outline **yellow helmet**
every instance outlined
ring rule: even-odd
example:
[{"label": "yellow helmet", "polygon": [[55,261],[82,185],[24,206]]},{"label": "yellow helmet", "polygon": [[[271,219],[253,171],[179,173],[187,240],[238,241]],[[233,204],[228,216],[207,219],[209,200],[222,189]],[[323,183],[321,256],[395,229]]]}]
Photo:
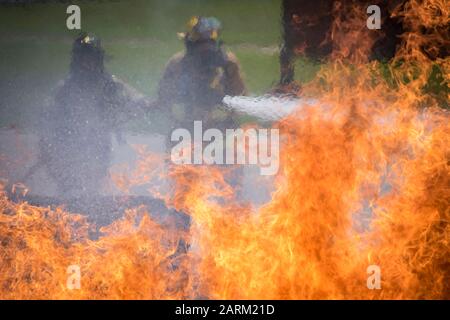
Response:
[{"label": "yellow helmet", "polygon": [[205,40],[218,40],[220,33],[222,27],[220,22],[216,17],[210,17],[194,16],[187,22],[187,32],[183,33],[178,33],[179,39],[186,39],[193,42]]}]

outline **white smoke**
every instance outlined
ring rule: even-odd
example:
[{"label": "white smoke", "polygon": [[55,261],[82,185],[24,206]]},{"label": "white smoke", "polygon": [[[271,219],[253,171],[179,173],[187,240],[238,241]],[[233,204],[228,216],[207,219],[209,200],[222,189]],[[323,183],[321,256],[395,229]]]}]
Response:
[{"label": "white smoke", "polygon": [[275,121],[289,115],[297,109],[307,105],[314,105],[318,102],[314,99],[297,98],[285,96],[276,96],[266,95],[264,96],[253,97],[241,96],[224,96],[223,102],[225,106],[238,112],[250,115],[266,121]]}]

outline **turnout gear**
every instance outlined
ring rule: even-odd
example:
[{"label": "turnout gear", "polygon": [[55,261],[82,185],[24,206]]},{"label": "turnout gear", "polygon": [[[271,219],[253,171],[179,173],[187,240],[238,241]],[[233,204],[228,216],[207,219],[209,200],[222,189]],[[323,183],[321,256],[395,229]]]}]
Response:
[{"label": "turnout gear", "polygon": [[157,104],[160,108],[171,109],[183,109],[180,115],[172,112],[174,119],[174,126],[184,126],[191,127],[194,120],[202,120],[206,127],[225,128],[230,128],[234,127],[233,115],[228,112],[223,111],[220,107],[223,98],[227,95],[244,95],[246,91],[237,58],[231,53],[224,50],[219,39],[221,24],[216,18],[194,17],[188,22],[188,31],[181,36],[185,43],[185,52],[178,53],[171,58],[166,67],[159,85]]},{"label": "turnout gear", "polygon": [[44,115],[40,143],[40,156],[39,160],[46,168],[49,174],[56,184],[59,195],[68,197],[91,196],[99,193],[107,176],[112,156],[112,138],[114,134],[121,141],[120,125],[132,116],[137,113],[146,100],[144,96],[114,76],[104,70],[104,53],[99,39],[94,36],[82,34],[74,41],[69,75],[57,88],[53,100],[49,105]]}]

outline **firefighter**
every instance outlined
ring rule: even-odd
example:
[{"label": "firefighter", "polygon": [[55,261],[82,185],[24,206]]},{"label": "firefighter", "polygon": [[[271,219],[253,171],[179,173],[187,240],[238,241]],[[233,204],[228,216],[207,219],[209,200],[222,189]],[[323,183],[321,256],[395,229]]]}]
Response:
[{"label": "firefighter", "polygon": [[226,128],[234,125],[233,115],[218,108],[225,95],[243,95],[246,91],[237,59],[231,52],[226,52],[222,46],[222,42],[219,38],[221,30],[221,23],[214,17],[206,17],[196,16],[189,19],[187,32],[178,34],[179,38],[183,40],[185,45],[185,51],[176,54],[169,60],[159,84],[157,104],[159,108],[169,109],[175,120],[174,125],[188,128],[192,127],[194,120],[202,120],[204,127]]},{"label": "firefighter", "polygon": [[146,103],[146,98],[141,94],[106,71],[104,65],[104,51],[98,38],[84,33],[74,40],[69,75],[58,87],[53,100],[46,109],[41,127],[40,156],[36,166],[43,165],[56,184],[58,195],[64,197],[92,196],[100,193],[108,173],[112,154],[112,138],[114,134],[121,142],[120,128],[121,124],[132,116],[138,114],[138,110]]}]

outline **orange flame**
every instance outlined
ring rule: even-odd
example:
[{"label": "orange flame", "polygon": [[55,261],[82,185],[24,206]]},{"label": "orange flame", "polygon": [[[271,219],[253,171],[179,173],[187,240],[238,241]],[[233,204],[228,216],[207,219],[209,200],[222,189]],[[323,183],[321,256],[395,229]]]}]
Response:
[{"label": "orange flame", "polygon": [[[448,86],[450,58],[439,58],[437,51],[449,39],[443,30],[450,20],[445,0],[412,0],[394,12],[404,20],[403,45],[388,66],[366,60],[372,37],[361,27],[362,7],[352,8],[351,19],[336,19],[332,37],[337,41],[332,59],[322,69],[314,80],[303,88],[302,94],[321,98],[317,105],[306,107],[276,124],[282,134],[281,165],[271,200],[256,212],[236,200],[233,188],[226,182],[224,170],[217,167],[193,166],[173,166],[167,176],[174,181],[174,190],[163,198],[170,205],[191,215],[192,223],[189,233],[164,229],[151,220],[143,208],[130,209],[122,219],[102,229],[103,235],[97,241],[88,238],[89,225],[82,216],[10,202],[2,192],[0,199],[0,299],[48,298],[53,299],[171,299],[204,297],[220,299],[449,299],[450,215],[450,129],[448,112],[440,108],[442,97],[427,93],[425,87],[435,67],[444,74],[443,83]],[[142,158],[131,178],[117,177],[122,187],[147,182],[154,174],[155,157],[142,151]],[[82,276],[80,290],[66,289],[67,265],[80,265]],[[377,265],[381,271],[381,290],[367,288],[367,267]],[[176,252],[180,240],[191,244],[188,253]]]}]

